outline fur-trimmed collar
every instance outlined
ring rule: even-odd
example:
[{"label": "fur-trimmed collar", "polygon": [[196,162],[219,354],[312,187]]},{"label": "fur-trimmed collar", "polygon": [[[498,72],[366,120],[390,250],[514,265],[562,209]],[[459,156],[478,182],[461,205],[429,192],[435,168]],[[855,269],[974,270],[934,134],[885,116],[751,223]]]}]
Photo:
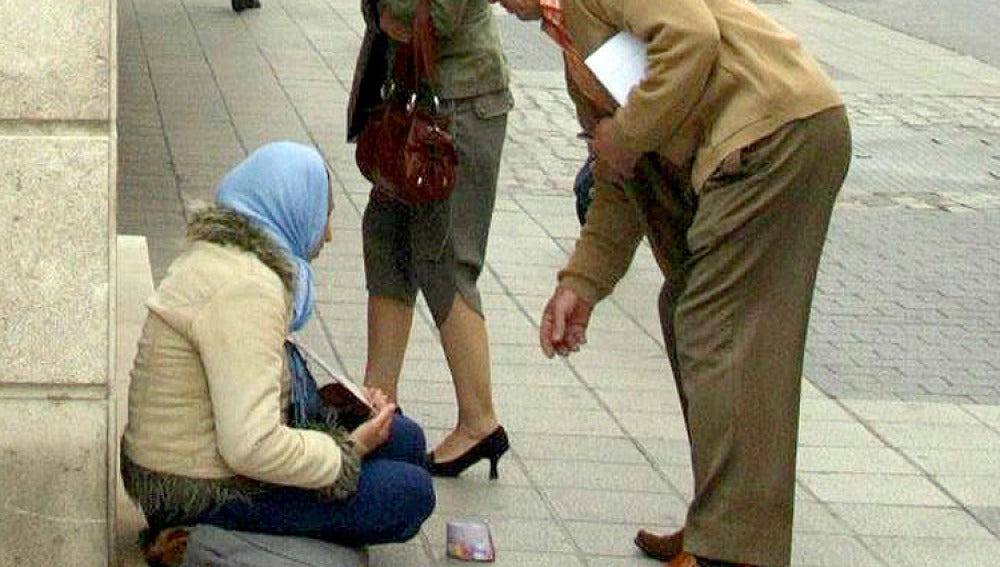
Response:
[{"label": "fur-trimmed collar", "polygon": [[204,241],[226,246],[233,246],[254,254],[278,275],[286,289],[294,293],[295,277],[295,270],[292,263],[288,260],[284,251],[269,237],[261,230],[250,223],[245,216],[230,210],[213,206],[196,213],[187,228],[187,240],[192,241]]}]

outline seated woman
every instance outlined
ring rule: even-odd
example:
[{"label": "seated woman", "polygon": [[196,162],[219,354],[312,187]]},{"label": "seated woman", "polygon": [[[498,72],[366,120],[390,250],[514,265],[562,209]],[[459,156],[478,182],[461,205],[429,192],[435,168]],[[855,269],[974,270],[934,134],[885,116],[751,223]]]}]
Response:
[{"label": "seated woman", "polygon": [[434,508],[435,498],[425,463],[425,440],[420,427],[406,418],[378,391],[368,391],[375,414],[350,432],[329,421],[295,429],[288,425],[288,410],[295,396],[285,348],[287,333],[301,329],[312,313],[312,278],[308,263],[331,238],[332,193],[323,158],[312,148],[287,141],[265,145],[228,173],[218,188],[214,207],[195,215],[188,228],[189,249],[173,263],[147,305],[148,312],[131,376],[128,423],[122,440],[121,471],[127,493],[139,504],[150,526],[143,549],[153,564],[171,564],[164,556],[165,542],[183,540],[183,527],[203,522],[228,529],[312,537],[351,546],[404,541],[413,537]]}]

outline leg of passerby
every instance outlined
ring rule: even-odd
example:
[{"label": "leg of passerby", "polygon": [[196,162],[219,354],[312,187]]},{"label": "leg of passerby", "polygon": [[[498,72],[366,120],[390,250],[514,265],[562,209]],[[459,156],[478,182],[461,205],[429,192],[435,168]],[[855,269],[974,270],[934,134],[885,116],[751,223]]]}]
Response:
[{"label": "leg of passerby", "polygon": [[504,91],[455,103],[455,145],[459,155],[455,189],[449,200],[448,244],[438,262],[448,269],[417,270],[417,278],[440,333],[443,349],[451,371],[458,405],[458,418],[455,428],[432,451],[430,468],[434,475],[455,476],[473,463],[486,458],[491,463],[490,476],[496,478],[498,460],[509,447],[505,430],[499,425],[492,400],[488,335],[478,282],[483,269],[496,194],[501,152],[506,133],[507,113],[511,103],[509,94]]},{"label": "leg of passerby", "polygon": [[[654,161],[656,156],[646,156],[636,169],[636,177],[627,181],[625,190],[636,199],[638,208],[646,213],[646,225],[656,258],[665,278],[658,296],[658,310],[665,347],[670,363],[685,421],[687,414],[687,403],[680,385],[679,368],[673,320],[676,302],[684,288],[690,255],[686,242],[686,234],[692,220],[694,212],[689,186],[680,181],[680,176],[670,174]],[[683,528],[672,533],[658,534],[640,528],[634,539],[634,544],[649,556],[662,561],[670,561],[683,551]],[[578,172],[574,182],[577,216],[582,227],[586,221],[586,213],[590,206],[594,181],[592,169],[594,158],[592,153]],[[651,197],[655,193],[666,195],[669,201],[658,202]],[[652,183],[661,187],[654,191],[641,185]]]},{"label": "leg of passerby", "polygon": [[398,400],[397,390],[413,320],[417,289],[410,266],[410,259],[413,255],[410,240],[411,211],[407,206],[373,192],[365,209],[362,221],[364,269],[368,294],[367,319],[367,357],[364,380],[366,386],[380,389],[394,402]]},{"label": "leg of passerby", "polygon": [[470,447],[496,430],[499,425],[493,405],[491,386],[489,346],[485,322],[481,315],[470,308],[460,296],[456,296],[450,314],[440,329],[442,345],[452,376],[458,407],[457,427],[434,449],[434,460],[440,463],[454,460]]},{"label": "leg of passerby", "polygon": [[[674,319],[678,299],[685,289],[690,269],[691,254],[686,237],[695,216],[695,200],[690,184],[680,180],[682,176],[661,166],[657,169],[647,154],[636,166],[637,177],[626,182],[626,188],[635,198],[641,211],[645,211],[647,232],[655,258],[664,278],[658,297],[658,313],[666,351],[677,387],[682,407],[686,415],[686,403],[679,382],[679,367]],[[662,195],[658,199],[652,195]]]},{"label": "leg of passerby", "polygon": [[[687,401],[684,396],[680,380],[673,321],[673,316],[676,305],[675,299],[679,294],[680,288],[675,284],[683,282],[683,277],[679,275],[678,280],[673,286],[668,279],[662,284],[658,297],[658,310],[664,341],[684,418],[687,424]],[[640,528],[634,539],[634,544],[647,555],[661,561],[670,561],[683,551],[683,539],[684,531],[682,527],[673,533],[659,534]]]},{"label": "leg of passerby", "polygon": [[[670,202],[646,202],[643,207],[647,212],[647,226],[657,261],[665,278],[658,295],[657,307],[666,352],[669,360],[683,415],[687,424],[687,402],[681,385],[674,319],[678,299],[685,288],[690,258],[686,237],[694,212],[693,206],[688,187],[674,180],[662,179],[668,185],[660,193],[668,196]],[[683,528],[675,532],[662,535],[640,529],[633,542],[646,554],[662,561],[669,561],[682,552],[683,542]],[[639,190],[638,195],[650,195],[655,192]]]},{"label": "leg of passerby", "polygon": [[733,564],[786,565],[790,562],[800,386],[808,317],[818,264],[834,203],[849,163],[850,141],[844,110],[839,108],[791,123],[743,151],[736,169],[716,172],[701,190],[696,216],[687,237],[693,254],[692,269],[674,316],[683,392],[687,400],[695,493],[685,523],[684,548],[702,566]]},{"label": "leg of passerby", "polygon": [[369,296],[367,312],[368,321],[367,356],[364,382],[366,386],[380,389],[395,403],[398,398],[398,382],[400,377],[413,319],[414,307],[392,297]]}]

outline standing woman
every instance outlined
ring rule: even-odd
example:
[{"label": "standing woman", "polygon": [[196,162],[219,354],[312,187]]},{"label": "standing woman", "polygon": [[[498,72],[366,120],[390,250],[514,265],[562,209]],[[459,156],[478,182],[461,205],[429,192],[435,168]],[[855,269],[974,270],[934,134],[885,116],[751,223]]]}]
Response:
[{"label": "standing woman", "polygon": [[[491,461],[491,478],[496,478],[496,463],[508,447],[507,437],[496,416],[492,401],[488,336],[477,282],[483,266],[495,196],[501,151],[506,131],[507,114],[514,104],[508,88],[508,71],[490,4],[485,0],[430,0],[431,17],[437,42],[438,91],[445,107],[453,109],[451,127],[458,155],[455,189],[448,199],[414,207],[383,197],[374,191],[364,212],[363,227],[365,268],[368,293],[368,356],[364,384],[382,390],[394,401],[412,324],[417,291],[422,292],[433,316],[454,383],[458,405],[457,427],[428,455],[431,474],[454,477],[482,458]],[[348,140],[354,142],[363,128],[366,111],[378,101],[399,45],[408,39],[417,0],[362,0],[367,29],[359,57],[349,111]]]}]

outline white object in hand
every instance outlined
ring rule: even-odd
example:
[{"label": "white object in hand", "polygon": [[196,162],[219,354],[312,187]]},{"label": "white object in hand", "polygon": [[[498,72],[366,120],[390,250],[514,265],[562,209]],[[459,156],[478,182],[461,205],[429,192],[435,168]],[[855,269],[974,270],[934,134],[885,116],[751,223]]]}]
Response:
[{"label": "white object in hand", "polygon": [[646,44],[642,39],[627,31],[621,31],[606,41],[585,59],[586,64],[620,105],[624,105],[631,89],[642,81],[646,76],[648,63]]}]

